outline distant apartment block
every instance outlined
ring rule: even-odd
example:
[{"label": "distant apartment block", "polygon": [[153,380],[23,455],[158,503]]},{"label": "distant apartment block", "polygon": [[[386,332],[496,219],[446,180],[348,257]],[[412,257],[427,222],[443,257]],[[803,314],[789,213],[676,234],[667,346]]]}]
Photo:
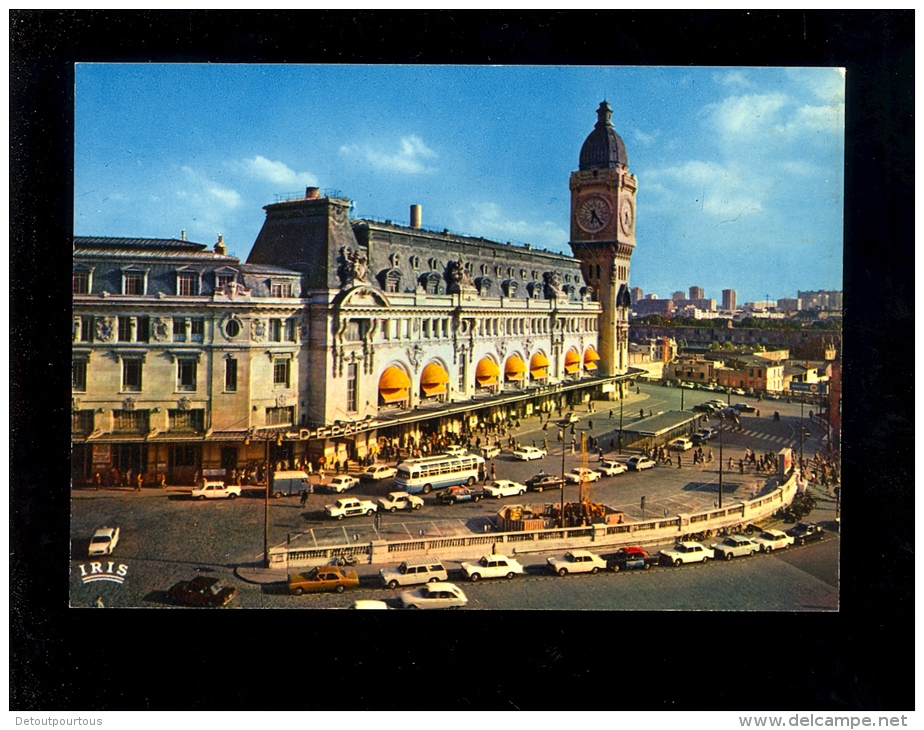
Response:
[{"label": "distant apartment block", "polygon": [[820,290],[816,291],[798,292],[798,298],[802,301],[802,310],[841,310],[843,307],[843,293],[840,291]]},{"label": "distant apartment block", "polygon": [[801,300],[797,298],[782,298],[777,300],[777,309],[781,311],[797,311],[801,310]]},{"label": "distant apartment block", "polygon": [[737,308],[736,295],[736,291],[731,289],[726,289],[722,291],[722,310],[734,312]]},{"label": "distant apartment block", "polygon": [[632,305],[635,305],[636,303],[644,298],[644,293],[642,289],[638,287],[631,287],[630,290],[630,296]]},{"label": "distant apartment block", "polygon": [[670,300],[650,299],[646,297],[638,302],[633,306],[633,310],[638,317],[643,317],[657,314],[666,317],[672,317],[674,310],[674,302]]},{"label": "distant apartment block", "polygon": [[688,299],[692,301],[704,299],[704,291],[702,287],[696,286],[691,286],[689,289],[689,295]]},{"label": "distant apartment block", "polygon": [[675,301],[685,301],[686,298],[683,292],[677,291],[672,294],[671,299]]}]

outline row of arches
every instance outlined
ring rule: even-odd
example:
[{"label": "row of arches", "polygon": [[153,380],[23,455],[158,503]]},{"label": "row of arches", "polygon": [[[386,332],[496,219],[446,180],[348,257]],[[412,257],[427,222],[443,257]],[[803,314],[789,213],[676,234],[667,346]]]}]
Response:
[{"label": "row of arches", "polygon": [[[498,391],[503,385],[523,387],[527,382],[544,383],[549,376],[550,360],[541,350],[531,356],[527,365],[526,358],[518,353],[510,354],[502,363],[490,356],[481,357],[476,366],[474,376],[476,389],[484,391]],[[402,363],[394,363],[385,368],[378,381],[379,406],[406,405],[410,400],[414,384],[408,369]],[[420,399],[445,399],[448,395],[451,378],[447,367],[440,361],[435,360],[428,363],[422,370],[417,387],[417,394]],[[590,347],[580,353],[575,347],[565,352],[564,365],[565,377],[578,378],[583,373],[594,374],[600,357],[594,348]],[[464,371],[459,375],[464,384],[465,376]]]}]

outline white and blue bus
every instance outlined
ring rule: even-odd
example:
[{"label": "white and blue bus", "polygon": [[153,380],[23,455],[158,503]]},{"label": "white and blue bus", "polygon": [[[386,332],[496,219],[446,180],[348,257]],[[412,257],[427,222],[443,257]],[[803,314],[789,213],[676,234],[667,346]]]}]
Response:
[{"label": "white and blue bus", "polygon": [[470,454],[460,455],[442,454],[404,461],[398,466],[395,481],[396,488],[400,489],[412,494],[419,493],[429,494],[431,490],[464,484],[473,485],[479,477],[479,473],[486,461],[480,456]]}]

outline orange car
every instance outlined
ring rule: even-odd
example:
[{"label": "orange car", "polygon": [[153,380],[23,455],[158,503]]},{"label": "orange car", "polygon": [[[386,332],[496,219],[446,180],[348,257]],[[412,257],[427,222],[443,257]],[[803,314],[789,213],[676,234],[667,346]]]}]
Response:
[{"label": "orange car", "polygon": [[346,588],[356,588],[359,584],[359,578],[356,572],[352,570],[346,571],[339,567],[326,566],[315,568],[308,572],[288,576],[288,588],[289,592],[299,596],[309,592],[324,592],[333,591],[341,594]]}]

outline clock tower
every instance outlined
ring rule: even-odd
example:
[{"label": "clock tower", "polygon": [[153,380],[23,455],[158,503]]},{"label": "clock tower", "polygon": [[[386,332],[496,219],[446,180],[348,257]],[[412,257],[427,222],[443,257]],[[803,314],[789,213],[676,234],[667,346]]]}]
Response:
[{"label": "clock tower", "polygon": [[612,109],[605,100],[598,108],[596,125],[582,146],[578,170],[572,173],[570,180],[571,200],[571,221],[570,246],[575,257],[580,260],[584,279],[593,290],[602,307],[599,348],[601,374],[610,375],[625,374],[628,368],[628,315],[631,303],[628,285],[630,260],[635,244],[636,179],[629,171],[626,147],[611,123]]}]

